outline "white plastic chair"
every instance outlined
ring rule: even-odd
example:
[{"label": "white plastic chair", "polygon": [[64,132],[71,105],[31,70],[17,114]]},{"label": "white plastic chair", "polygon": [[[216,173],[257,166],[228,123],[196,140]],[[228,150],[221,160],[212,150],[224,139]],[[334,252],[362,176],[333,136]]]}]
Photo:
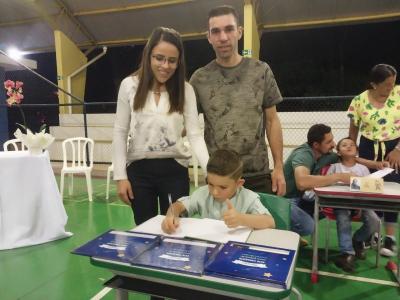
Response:
[{"label": "white plastic chair", "polygon": [[[11,139],[3,143],[3,149],[5,152],[10,151],[21,151],[28,150],[27,146],[20,140],[18,139]],[[9,150],[9,146],[10,146],[14,149],[10,150]]]},{"label": "white plastic chair", "polygon": [[[93,166],[93,156],[94,142],[91,138],[78,137],[73,138],[69,138],[63,141],[62,145],[63,153],[63,166],[61,172],[60,189],[61,197],[63,197],[64,183],[64,178],[65,174],[70,174],[69,178],[69,195],[72,195],[73,191],[73,174],[81,173],[85,174],[87,186],[88,194],[89,201],[92,201],[92,195],[93,191],[92,187],[91,174]],[[88,160],[88,166],[86,161]]]},{"label": "white plastic chair", "polygon": [[107,172],[107,176],[106,193],[106,200],[110,199],[109,198],[109,193],[110,183],[111,175],[113,172],[113,164],[112,164],[108,167]]}]

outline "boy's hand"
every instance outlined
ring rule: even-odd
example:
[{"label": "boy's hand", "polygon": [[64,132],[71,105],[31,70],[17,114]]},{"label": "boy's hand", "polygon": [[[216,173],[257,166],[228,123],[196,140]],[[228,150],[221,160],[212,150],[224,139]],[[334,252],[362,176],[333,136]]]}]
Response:
[{"label": "boy's hand", "polygon": [[167,214],[167,215],[164,219],[161,225],[162,229],[165,233],[170,234],[174,233],[179,226],[179,217],[176,217],[171,214]]},{"label": "boy's hand", "polygon": [[225,223],[229,228],[233,228],[237,227],[241,225],[241,214],[237,212],[232,203],[229,199],[226,199],[225,203],[226,203],[228,208],[223,214],[223,219]]}]

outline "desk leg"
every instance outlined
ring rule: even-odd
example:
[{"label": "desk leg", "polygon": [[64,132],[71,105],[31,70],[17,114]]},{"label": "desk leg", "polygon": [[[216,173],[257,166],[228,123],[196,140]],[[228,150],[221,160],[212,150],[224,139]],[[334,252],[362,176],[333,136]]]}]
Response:
[{"label": "desk leg", "polygon": [[312,244],[313,242],[313,257],[312,262],[311,281],[312,283],[316,283],[318,280],[318,231],[319,211],[319,200],[318,196],[315,197],[314,214],[314,230],[313,239]]},{"label": "desk leg", "polygon": [[[397,253],[397,281],[399,284],[400,286],[400,250],[398,246]],[[398,232],[398,242],[397,240],[398,244],[400,240],[400,226],[396,226],[399,228],[397,228]]]},{"label": "desk leg", "polygon": [[129,298],[128,291],[120,289],[115,289],[115,299],[118,300],[128,300]]}]

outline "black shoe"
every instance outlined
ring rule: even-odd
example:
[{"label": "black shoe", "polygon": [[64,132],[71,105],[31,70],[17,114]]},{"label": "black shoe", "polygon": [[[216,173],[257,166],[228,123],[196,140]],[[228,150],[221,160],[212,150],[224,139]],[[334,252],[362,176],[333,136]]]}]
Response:
[{"label": "black shoe", "polygon": [[[369,237],[364,243],[364,249],[368,249],[373,248],[373,249],[377,248],[378,242],[378,234],[376,231],[374,234],[369,236]],[[381,235],[381,240],[380,242],[382,246],[383,239]]]},{"label": "black shoe", "polygon": [[355,256],[350,254],[344,253],[343,253],[337,257],[334,263],[339,268],[340,268],[345,271],[350,273],[354,272],[355,264],[354,266]]},{"label": "black shoe", "polygon": [[355,253],[355,255],[358,259],[365,260],[366,258],[366,256],[364,248],[364,242],[362,241],[357,241],[353,238],[352,242]]},{"label": "black shoe", "polygon": [[380,253],[382,256],[391,257],[395,256],[397,250],[396,243],[393,239],[389,237],[385,237],[384,241],[383,246],[380,250]]}]

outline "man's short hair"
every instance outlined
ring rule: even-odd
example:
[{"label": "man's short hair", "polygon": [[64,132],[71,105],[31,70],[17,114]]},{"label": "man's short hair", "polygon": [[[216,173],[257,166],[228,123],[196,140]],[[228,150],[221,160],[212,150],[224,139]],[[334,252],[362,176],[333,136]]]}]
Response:
[{"label": "man's short hair", "polygon": [[324,124],[313,124],[315,125],[311,126],[308,132],[307,137],[307,142],[310,147],[312,147],[314,142],[320,143],[324,140],[325,134],[327,134],[331,132],[331,127],[328,126]]},{"label": "man's short hair", "polygon": [[235,8],[229,5],[223,5],[214,8],[209,11],[208,18],[208,22],[211,18],[230,14],[234,16],[235,20],[237,25],[239,25],[239,16]]},{"label": "man's short hair", "polygon": [[238,153],[232,150],[224,149],[219,149],[214,152],[211,156],[208,162],[207,167],[207,172],[221,176],[227,176],[235,180],[241,178],[243,171],[243,163]]}]

